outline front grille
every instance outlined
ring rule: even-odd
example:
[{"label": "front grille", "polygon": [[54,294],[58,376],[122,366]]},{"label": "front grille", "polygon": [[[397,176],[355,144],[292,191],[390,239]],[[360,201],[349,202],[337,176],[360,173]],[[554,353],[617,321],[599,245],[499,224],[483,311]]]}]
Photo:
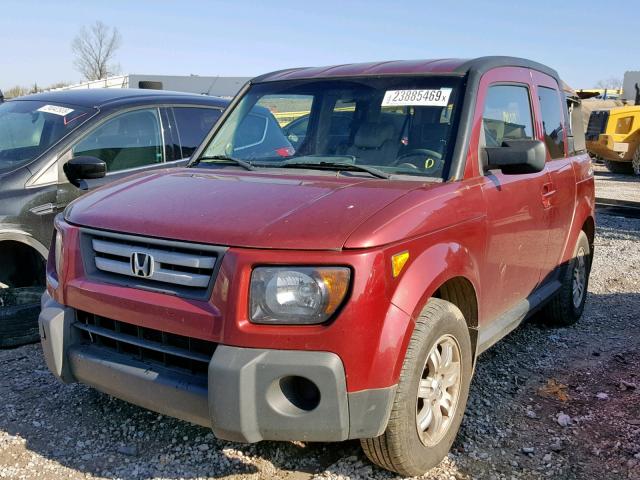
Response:
[{"label": "front grille", "polygon": [[599,135],[605,133],[607,124],[609,117],[609,111],[602,110],[600,111],[595,111],[591,112],[589,119],[587,130],[585,135],[587,140],[592,141],[598,141]]},{"label": "front grille", "polygon": [[199,376],[207,376],[208,366],[217,345],[212,342],[174,334],[110,319],[85,312],[77,311],[77,320],[74,326],[79,331],[84,343],[93,345],[119,353],[129,355],[141,361],[148,362],[170,369],[177,370]]},{"label": "front grille", "polygon": [[206,298],[212,284],[225,249],[220,247],[121,234],[82,229],[82,248],[84,264],[87,275],[102,280],[127,286],[161,291],[192,298]]}]

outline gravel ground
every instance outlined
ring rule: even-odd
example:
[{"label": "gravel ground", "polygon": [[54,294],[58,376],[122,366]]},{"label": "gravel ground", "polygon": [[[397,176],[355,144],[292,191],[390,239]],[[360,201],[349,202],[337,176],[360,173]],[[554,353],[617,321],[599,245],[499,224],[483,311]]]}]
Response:
[{"label": "gravel ground", "polygon": [[[584,318],[577,325],[564,329],[550,329],[534,318],[480,357],[467,410],[460,433],[449,456],[424,479],[640,479],[640,296],[640,220],[601,215],[598,220],[595,261]],[[218,441],[207,430],[140,409],[80,385],[61,385],[47,372],[38,344],[17,349],[0,351],[0,478],[33,479],[138,478],[142,479],[249,478],[305,479],[310,478],[395,478],[390,474],[371,466],[360,451],[358,443],[318,444],[262,442],[251,446]]]},{"label": "gravel ground", "polygon": [[594,164],[594,168],[596,175],[596,196],[600,198],[612,199],[616,200],[640,202],[640,176],[611,173],[604,165]]}]

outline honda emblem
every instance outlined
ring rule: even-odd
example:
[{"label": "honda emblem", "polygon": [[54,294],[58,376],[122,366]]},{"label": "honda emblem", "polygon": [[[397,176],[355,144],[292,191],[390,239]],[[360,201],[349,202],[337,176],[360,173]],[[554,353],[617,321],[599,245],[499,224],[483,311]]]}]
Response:
[{"label": "honda emblem", "polygon": [[153,275],[154,267],[154,260],[152,256],[146,253],[138,252],[134,252],[131,256],[131,269],[133,274],[138,277],[147,278],[151,277]]}]

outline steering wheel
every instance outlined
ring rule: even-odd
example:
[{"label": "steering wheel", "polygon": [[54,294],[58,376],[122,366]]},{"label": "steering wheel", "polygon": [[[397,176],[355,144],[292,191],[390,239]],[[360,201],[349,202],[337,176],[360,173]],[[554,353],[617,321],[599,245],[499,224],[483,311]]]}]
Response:
[{"label": "steering wheel", "polygon": [[392,166],[405,166],[424,171],[426,173],[440,173],[444,167],[444,161],[441,153],[428,149],[413,149],[398,156]]}]

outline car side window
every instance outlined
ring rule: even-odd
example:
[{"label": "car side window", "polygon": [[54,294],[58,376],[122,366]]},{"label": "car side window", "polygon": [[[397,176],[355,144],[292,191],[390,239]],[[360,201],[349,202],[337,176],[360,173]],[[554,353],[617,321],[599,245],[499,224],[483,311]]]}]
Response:
[{"label": "car side window", "polygon": [[489,87],[486,97],[483,115],[483,127],[486,147],[501,146],[504,140],[533,139],[533,131],[532,112],[528,88],[524,86],[514,85],[494,85]]},{"label": "car side window", "polygon": [[73,156],[91,156],[103,160],[107,166],[107,172],[115,172],[164,162],[164,155],[159,114],[156,108],[131,111],[118,115],[99,126],[72,148]]},{"label": "car side window", "polygon": [[181,146],[182,158],[186,158],[190,157],[202,142],[222,113],[220,109],[197,107],[174,107],[173,109],[178,131],[179,138]]},{"label": "car side window", "polygon": [[562,110],[558,91],[552,88],[544,87],[538,87],[538,94],[540,102],[545,144],[550,155],[551,159],[563,158],[565,155],[564,134],[563,117],[564,115]]}]

